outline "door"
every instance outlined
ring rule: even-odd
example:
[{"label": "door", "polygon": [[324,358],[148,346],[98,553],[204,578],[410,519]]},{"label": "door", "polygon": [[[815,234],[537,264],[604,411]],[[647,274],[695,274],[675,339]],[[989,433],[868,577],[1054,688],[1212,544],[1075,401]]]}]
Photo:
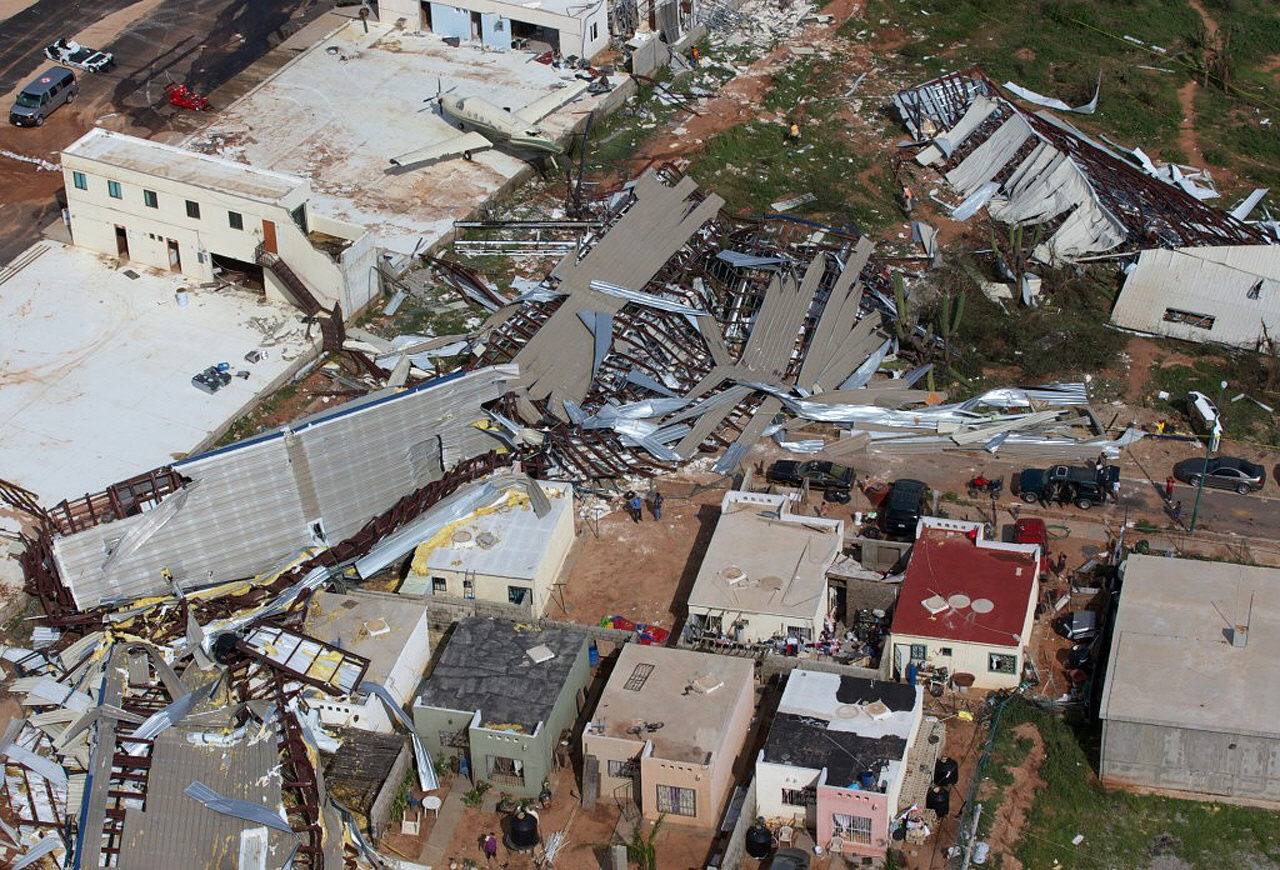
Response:
[{"label": "door", "polygon": [[475,41],[481,39],[482,29],[482,24],[481,13],[473,11],[471,13],[471,40]]},{"label": "door", "polygon": [[169,263],[169,267],[172,272],[181,272],[182,268],[181,264],[179,243],[171,239],[166,239]]},{"label": "door", "polygon": [[118,225],[114,225],[118,256],[126,262],[129,258],[129,251],[127,231],[125,227]]},{"label": "door", "polygon": [[263,237],[263,246],[266,251],[274,254],[278,253],[276,231],[276,227],[274,222],[265,219],[262,221]]}]

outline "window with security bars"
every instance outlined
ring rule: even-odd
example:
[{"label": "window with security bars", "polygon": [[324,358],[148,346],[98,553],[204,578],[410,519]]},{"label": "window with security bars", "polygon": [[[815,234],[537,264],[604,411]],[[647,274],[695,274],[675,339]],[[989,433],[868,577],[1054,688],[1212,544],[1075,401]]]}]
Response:
[{"label": "window with security bars", "polygon": [[855,844],[869,845],[871,841],[872,829],[872,818],[851,815],[833,814],[832,818],[834,835],[843,837]]},{"label": "window with security bars", "polygon": [[639,692],[656,667],[652,664],[642,663],[635,666],[632,673],[622,687],[626,690]]},{"label": "window with security bars", "polygon": [[637,761],[633,759],[623,760],[611,760],[608,761],[608,772],[609,776],[617,778],[634,778],[638,773],[639,769]]},{"label": "window with security bars", "polygon": [[797,807],[807,807],[816,805],[816,788],[810,787],[799,789],[782,789],[782,802],[784,805]]},{"label": "window with security bars", "polygon": [[696,815],[695,792],[691,789],[661,785],[657,785],[657,806],[659,813],[664,813],[692,817]]}]

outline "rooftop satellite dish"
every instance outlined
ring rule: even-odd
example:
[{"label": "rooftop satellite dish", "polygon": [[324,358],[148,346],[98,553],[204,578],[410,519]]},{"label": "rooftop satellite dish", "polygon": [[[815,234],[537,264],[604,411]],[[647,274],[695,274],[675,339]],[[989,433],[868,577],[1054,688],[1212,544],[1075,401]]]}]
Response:
[{"label": "rooftop satellite dish", "polygon": [[971,605],[971,599],[966,595],[962,593],[958,593],[950,595],[946,602],[954,609],[962,609]]},{"label": "rooftop satellite dish", "polygon": [[992,601],[984,598],[973,600],[970,606],[975,613],[984,614],[993,611],[994,605]]}]

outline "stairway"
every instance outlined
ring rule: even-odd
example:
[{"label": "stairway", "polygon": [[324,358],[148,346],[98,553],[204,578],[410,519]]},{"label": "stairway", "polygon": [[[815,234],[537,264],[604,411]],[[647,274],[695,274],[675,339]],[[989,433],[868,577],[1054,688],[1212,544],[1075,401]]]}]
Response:
[{"label": "stairway", "polygon": [[267,251],[264,246],[259,246],[255,255],[256,262],[277,277],[285,287],[292,302],[308,316],[313,316],[322,311],[322,306],[298,275],[275,252]]}]

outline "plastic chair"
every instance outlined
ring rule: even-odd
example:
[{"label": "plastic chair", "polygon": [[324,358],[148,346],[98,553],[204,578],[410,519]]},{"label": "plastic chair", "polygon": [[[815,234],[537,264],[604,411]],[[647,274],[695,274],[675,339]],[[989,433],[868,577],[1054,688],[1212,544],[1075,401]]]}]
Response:
[{"label": "plastic chair", "polygon": [[788,825],[784,825],[778,829],[776,836],[780,845],[788,846],[792,844],[794,839],[794,829]]}]

